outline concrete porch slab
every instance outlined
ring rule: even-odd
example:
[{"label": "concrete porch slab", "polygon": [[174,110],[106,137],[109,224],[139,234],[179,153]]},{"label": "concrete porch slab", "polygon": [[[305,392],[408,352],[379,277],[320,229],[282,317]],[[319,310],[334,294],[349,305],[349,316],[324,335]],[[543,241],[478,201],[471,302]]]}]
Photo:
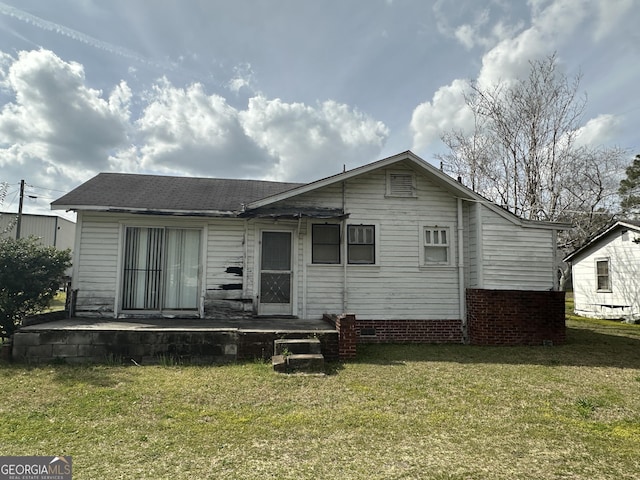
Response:
[{"label": "concrete porch slab", "polygon": [[222,319],[174,319],[166,318],[144,319],[111,319],[89,318],[75,318],[59,320],[21,327],[19,331],[24,333],[48,330],[80,330],[103,331],[172,331],[176,332],[199,331],[207,332],[224,331],[253,332],[310,332],[335,331],[335,329],[325,321],[320,319],[273,318],[269,317],[238,320]]},{"label": "concrete porch slab", "polygon": [[16,331],[13,338],[12,355],[13,360],[37,363],[53,361],[64,361],[70,363],[99,363],[116,359],[129,359],[138,364],[156,363],[168,358],[195,363],[218,364],[259,358],[266,359],[273,355],[275,341],[284,338],[317,338],[322,345],[322,352],[327,360],[337,360],[339,351],[339,336],[337,331],[324,320],[316,320],[284,318],[260,318],[240,320],[174,319],[167,318],[124,320],[89,318],[72,318],[25,326]]}]

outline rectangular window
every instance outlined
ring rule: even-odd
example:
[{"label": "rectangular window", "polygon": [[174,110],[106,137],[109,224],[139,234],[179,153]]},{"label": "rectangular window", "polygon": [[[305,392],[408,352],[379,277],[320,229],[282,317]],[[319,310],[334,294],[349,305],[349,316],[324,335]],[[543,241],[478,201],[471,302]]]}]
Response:
[{"label": "rectangular window", "polygon": [[353,264],[375,264],[375,226],[371,225],[348,225],[348,263]]},{"label": "rectangular window", "polygon": [[336,224],[314,224],[312,227],[312,263],[317,264],[340,264],[340,225]]},{"label": "rectangular window", "polygon": [[127,227],[125,231],[123,265],[122,306],[124,310],[193,310],[198,308],[198,294],[200,251],[200,230],[138,227]]},{"label": "rectangular window", "polygon": [[449,232],[449,228],[427,227],[424,231],[424,260],[426,264],[448,264],[450,255],[449,253],[450,247]]},{"label": "rectangular window", "polygon": [[600,260],[596,261],[597,291],[611,291],[611,286],[609,268],[609,260],[607,259],[605,260]]}]

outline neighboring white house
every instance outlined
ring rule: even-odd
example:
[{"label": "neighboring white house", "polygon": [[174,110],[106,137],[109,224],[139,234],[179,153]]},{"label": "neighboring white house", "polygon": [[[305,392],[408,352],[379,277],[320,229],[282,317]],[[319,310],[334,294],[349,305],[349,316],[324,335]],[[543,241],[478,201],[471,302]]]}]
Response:
[{"label": "neighboring white house", "polygon": [[441,329],[466,330],[466,289],[482,289],[547,291],[556,289],[556,233],[563,225],[526,221],[493,204],[413,154],[406,152],[308,184],[102,173],[52,203],[52,208],[78,211],[77,240],[73,265],[73,289],[77,290],[76,315],[121,318],[140,316],[196,317],[207,318],[262,316],[268,326],[268,315],[319,318],[326,313],[353,312],[361,318],[384,323],[392,338],[407,338],[407,332],[394,333],[393,325],[405,325],[437,334]]},{"label": "neighboring white house", "polygon": [[602,230],[583,246],[564,259],[572,264],[575,310],[576,314],[589,317],[611,319],[640,319],[640,244],[635,241],[640,241],[640,222],[626,220],[618,221]]}]

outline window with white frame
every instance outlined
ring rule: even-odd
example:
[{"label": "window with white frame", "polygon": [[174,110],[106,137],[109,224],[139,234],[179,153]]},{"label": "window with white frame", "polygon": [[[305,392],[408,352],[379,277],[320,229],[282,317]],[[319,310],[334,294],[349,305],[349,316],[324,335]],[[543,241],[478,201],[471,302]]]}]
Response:
[{"label": "window with white frame", "polygon": [[610,264],[609,259],[600,259],[596,261],[596,275],[597,291],[611,291]]},{"label": "window with white frame", "polygon": [[448,264],[450,261],[450,238],[449,227],[428,226],[424,228],[424,264]]},{"label": "window with white frame", "polygon": [[317,264],[340,264],[340,224],[314,224],[312,227],[312,263]]},{"label": "window with white frame", "polygon": [[349,264],[375,264],[375,225],[348,225],[347,242],[347,255]]}]

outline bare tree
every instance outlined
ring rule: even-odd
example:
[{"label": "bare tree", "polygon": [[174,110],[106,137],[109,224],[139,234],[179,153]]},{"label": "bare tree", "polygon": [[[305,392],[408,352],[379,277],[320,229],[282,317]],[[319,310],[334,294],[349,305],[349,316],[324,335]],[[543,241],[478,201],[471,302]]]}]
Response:
[{"label": "bare tree", "polygon": [[479,193],[525,219],[570,222],[579,227],[570,232],[565,232],[561,238],[561,247],[566,251],[573,249],[610,219],[617,203],[617,191],[626,151],[619,148],[590,148],[579,145],[577,141],[587,100],[586,95],[579,93],[580,76],[569,78],[558,71],[556,55],[531,62],[528,78],[511,81],[503,81],[488,88],[471,81],[470,92],[464,99],[473,114],[474,128],[471,134],[456,130],[444,133],[441,138],[450,151],[437,157],[452,175],[461,177],[462,181]]},{"label": "bare tree", "polygon": [[[0,209],[4,204],[4,203],[8,190],[9,184],[5,182],[0,182]],[[10,221],[6,224],[4,228],[0,228],[0,235],[4,235],[11,231],[14,228],[17,221],[17,215],[16,217]],[[3,215],[0,211],[0,217]]]}]

